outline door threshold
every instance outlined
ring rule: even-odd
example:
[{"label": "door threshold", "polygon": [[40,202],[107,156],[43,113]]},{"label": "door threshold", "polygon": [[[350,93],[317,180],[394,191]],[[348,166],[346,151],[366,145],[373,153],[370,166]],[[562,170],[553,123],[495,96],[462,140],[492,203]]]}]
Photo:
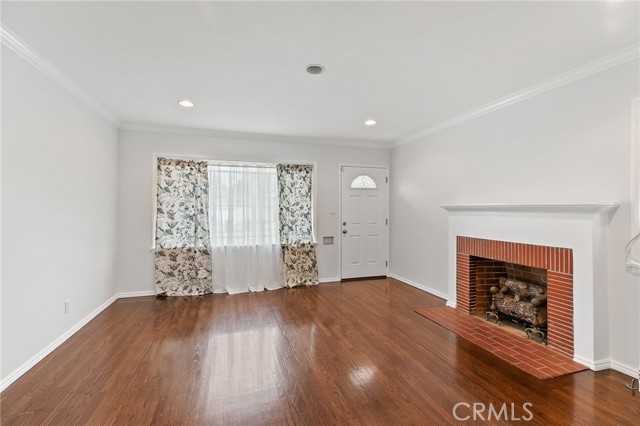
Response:
[{"label": "door threshold", "polygon": [[360,281],[371,280],[386,279],[387,277],[386,275],[382,275],[380,276],[363,277],[349,278],[341,279],[340,283],[341,282]]}]

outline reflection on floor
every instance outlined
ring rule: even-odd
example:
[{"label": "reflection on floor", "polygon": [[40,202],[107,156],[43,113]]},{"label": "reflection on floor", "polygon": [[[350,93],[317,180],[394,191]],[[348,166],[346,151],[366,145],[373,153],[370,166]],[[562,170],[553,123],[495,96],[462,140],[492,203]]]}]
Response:
[{"label": "reflection on floor", "polygon": [[[453,412],[457,404],[505,404],[514,408],[521,418],[523,404],[530,403],[533,417],[526,425],[581,425],[634,424],[640,416],[639,398],[624,387],[630,378],[614,371],[586,371],[542,381],[414,312],[419,307],[442,307],[445,301],[394,279],[322,284],[317,286],[243,294],[158,299],[149,297],[118,300],[1,394],[1,425],[20,425],[295,425],[299,426],[330,425],[460,425]],[[469,421],[464,424],[510,425],[515,423],[504,419],[483,423]],[[463,405],[458,414],[469,415]]]}]

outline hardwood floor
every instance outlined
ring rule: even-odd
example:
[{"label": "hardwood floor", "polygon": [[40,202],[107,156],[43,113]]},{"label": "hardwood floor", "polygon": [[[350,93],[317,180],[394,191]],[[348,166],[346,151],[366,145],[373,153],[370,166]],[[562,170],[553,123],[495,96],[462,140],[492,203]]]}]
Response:
[{"label": "hardwood floor", "polygon": [[[632,425],[640,418],[639,396],[623,388],[629,377],[615,372],[584,372],[545,381],[533,378],[412,311],[416,308],[443,305],[443,301],[392,279],[326,284],[314,287],[235,295],[215,295],[193,298],[140,298],[119,300],[1,394],[1,425],[219,425],[447,425],[451,424],[610,425]],[[451,410],[459,403],[493,405],[499,410],[504,402],[518,418],[527,417],[522,404],[530,402],[531,422],[506,420],[477,421],[457,421]],[[461,419],[474,414],[466,405],[459,405],[456,412]]]}]

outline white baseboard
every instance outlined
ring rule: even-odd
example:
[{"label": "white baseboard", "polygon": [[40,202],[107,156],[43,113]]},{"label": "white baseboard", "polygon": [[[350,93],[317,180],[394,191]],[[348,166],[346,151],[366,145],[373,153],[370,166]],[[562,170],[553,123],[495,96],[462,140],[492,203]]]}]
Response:
[{"label": "white baseboard", "polygon": [[397,280],[412,286],[426,292],[436,296],[445,300],[448,300],[448,294],[445,293],[408,279],[392,273],[388,273],[388,277],[393,278]]},{"label": "white baseboard", "polygon": [[610,360],[610,368],[621,373],[631,377],[638,379],[639,377],[639,371],[638,367],[632,367],[622,363],[615,360]]},{"label": "white baseboard", "polygon": [[[118,293],[110,298],[85,317],[22,365],[0,381],[0,392],[4,391],[9,386],[62,344],[89,322],[119,298],[126,298],[150,296],[156,295],[152,289],[147,291],[127,292]],[[635,368],[614,360],[608,359],[593,361],[576,355],[573,360],[595,371],[600,371],[608,369],[612,369],[633,378],[639,378],[639,370]],[[426,292],[446,300],[446,306],[455,308],[456,304],[447,300],[447,299],[448,295],[439,291],[391,273],[388,276]],[[334,282],[339,282],[340,278],[335,277],[320,279],[319,283]]]},{"label": "white baseboard", "polygon": [[152,296],[156,294],[153,290],[148,291],[126,292],[116,294],[110,298],[90,313],[68,330],[6,377],[0,381],[0,393],[4,390],[39,362],[52,352],[94,318],[114,302],[118,299],[123,298],[139,297],[144,296]]},{"label": "white baseboard", "polygon": [[86,316],[80,321],[31,358],[18,368],[11,373],[0,382],[0,392],[4,391],[9,386],[34,366],[57,348],[90,321],[119,298],[117,294],[110,298]]},{"label": "white baseboard", "polygon": [[610,368],[609,366],[610,362],[609,359],[594,360],[578,355],[574,355],[573,360],[574,361],[585,366],[594,371],[599,371],[604,370]]},{"label": "white baseboard", "polygon": [[151,296],[155,296],[156,294],[153,290],[149,290],[147,291],[126,292],[124,292],[117,294],[118,298],[129,298],[136,297]]},{"label": "white baseboard", "polygon": [[338,277],[330,277],[328,278],[323,278],[319,279],[319,283],[339,282],[340,282],[342,278]]},{"label": "white baseboard", "polygon": [[446,305],[447,307],[456,308],[457,306],[456,302],[450,301],[452,300],[447,300]]},{"label": "white baseboard", "polygon": [[584,365],[594,371],[601,371],[605,370],[612,369],[628,376],[635,378],[639,378],[639,372],[638,368],[631,367],[620,362],[608,358],[594,361],[576,355],[573,359],[574,361]]},{"label": "white baseboard", "polygon": [[612,364],[610,359],[603,359],[595,361],[590,367],[595,371],[601,371],[606,370],[612,368]]}]

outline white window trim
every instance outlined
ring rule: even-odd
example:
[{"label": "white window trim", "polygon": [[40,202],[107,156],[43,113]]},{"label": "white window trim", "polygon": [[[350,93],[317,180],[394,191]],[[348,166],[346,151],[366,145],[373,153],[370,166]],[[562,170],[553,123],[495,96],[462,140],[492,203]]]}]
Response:
[{"label": "white window trim", "polygon": [[640,231],[640,98],[637,98],[632,101],[632,117],[631,130],[632,134],[631,141],[631,175],[632,181],[631,185],[632,231],[633,235],[637,235]]},{"label": "white window trim", "polygon": [[312,207],[313,241],[317,245],[317,187],[318,183],[317,174],[318,165],[317,161],[273,160],[231,160],[194,155],[184,154],[169,154],[153,153],[152,157],[151,174],[152,172],[151,215],[152,219],[151,228],[151,238],[150,251],[155,251],[157,209],[157,158],[165,158],[195,161],[206,161],[210,163],[221,164],[254,165],[268,165],[270,166],[280,164],[310,165],[313,167],[312,178]]},{"label": "white window trim", "polygon": [[[640,98],[637,98],[632,101],[631,109],[632,113],[631,126],[631,153],[630,157],[631,165],[631,195],[630,199],[631,203],[631,217],[632,217],[630,242],[627,245],[626,250],[634,249],[633,243],[637,244],[637,237],[640,232]],[[627,251],[625,262],[628,272],[634,275],[640,276],[640,266]],[[637,251],[635,256],[637,259]]]}]

